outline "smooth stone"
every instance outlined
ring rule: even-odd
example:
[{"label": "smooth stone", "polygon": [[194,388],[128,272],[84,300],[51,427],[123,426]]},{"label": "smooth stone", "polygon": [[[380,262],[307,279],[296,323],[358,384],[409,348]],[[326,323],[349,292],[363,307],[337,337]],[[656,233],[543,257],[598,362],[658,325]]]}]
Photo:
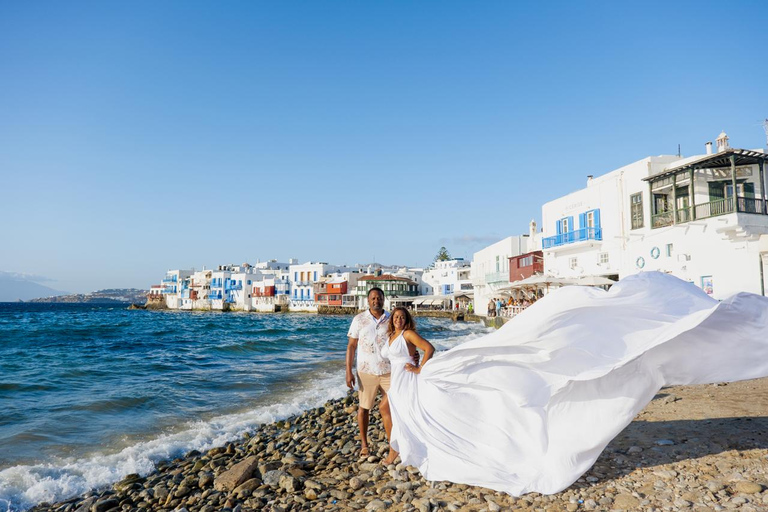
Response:
[{"label": "smooth stone", "polygon": [[216,477],[214,483],[214,489],[221,491],[231,491],[247,480],[249,480],[258,467],[258,458],[255,456],[249,456],[244,460],[236,464],[226,471]]},{"label": "smooth stone", "polygon": [[732,485],[733,490],[738,493],[749,494],[756,494],[762,492],[763,486],[759,484],[753,482],[745,481],[740,481]]}]

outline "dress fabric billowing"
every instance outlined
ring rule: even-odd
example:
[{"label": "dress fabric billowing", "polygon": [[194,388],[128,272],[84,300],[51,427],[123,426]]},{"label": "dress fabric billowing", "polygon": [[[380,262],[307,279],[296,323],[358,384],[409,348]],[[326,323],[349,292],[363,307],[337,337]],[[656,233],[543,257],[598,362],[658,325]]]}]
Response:
[{"label": "dress fabric billowing", "polygon": [[747,379],[768,376],[768,298],[742,292],[719,303],[691,284],[664,274],[649,272],[627,277],[606,292],[602,289],[572,286],[552,292],[497,331],[434,356],[417,376],[402,370],[410,360],[402,334],[383,350],[392,363],[392,384],[388,393],[393,419],[392,443],[404,463],[418,467],[425,478],[477,485],[517,495],[532,492],[548,494],[564,490],[590,468],[605,447],[665,385],[686,385]]}]

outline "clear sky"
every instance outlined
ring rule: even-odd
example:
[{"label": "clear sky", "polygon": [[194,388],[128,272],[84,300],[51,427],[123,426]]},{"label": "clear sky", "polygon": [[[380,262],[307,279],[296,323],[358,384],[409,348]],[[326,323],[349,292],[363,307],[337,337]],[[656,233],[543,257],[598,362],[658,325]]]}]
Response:
[{"label": "clear sky", "polygon": [[726,130],[734,147],[764,148],[763,120],[768,116],[768,4],[764,1],[715,2],[309,1],[227,1],[35,2],[2,0],[0,10],[0,271],[32,274],[50,279],[45,284],[60,291],[85,292],[108,287],[148,287],[162,278],[166,270],[289,257],[349,265],[373,261],[426,266],[444,244],[454,256],[472,257],[473,252],[506,236],[527,232],[530,219],[541,220],[541,204],[584,186],[587,174],[600,175],[648,155],[704,152],[704,144]]}]

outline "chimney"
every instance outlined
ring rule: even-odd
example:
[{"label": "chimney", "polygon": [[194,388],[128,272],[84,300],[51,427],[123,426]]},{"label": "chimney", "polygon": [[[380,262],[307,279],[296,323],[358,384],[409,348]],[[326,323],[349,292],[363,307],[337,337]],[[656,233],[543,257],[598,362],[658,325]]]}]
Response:
[{"label": "chimney", "polygon": [[725,151],[730,149],[729,140],[727,135],[723,130],[716,140],[717,150],[718,153]]},{"label": "chimney", "polygon": [[711,155],[713,152],[713,143],[710,141],[705,144],[706,149],[706,153],[707,155]]},{"label": "chimney", "polygon": [[593,175],[588,175],[587,178],[587,185],[588,187],[591,183],[593,179]]},{"label": "chimney", "polygon": [[536,230],[537,226],[536,221],[532,219],[529,226],[529,234],[532,240],[533,239],[534,239],[536,235]]}]

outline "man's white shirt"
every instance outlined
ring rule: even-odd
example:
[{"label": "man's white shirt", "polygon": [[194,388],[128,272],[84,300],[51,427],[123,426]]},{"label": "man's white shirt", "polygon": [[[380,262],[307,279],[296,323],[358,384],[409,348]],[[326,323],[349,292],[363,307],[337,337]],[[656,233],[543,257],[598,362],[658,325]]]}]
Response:
[{"label": "man's white shirt", "polygon": [[388,341],[387,329],[390,314],[384,311],[380,318],[376,319],[369,310],[365,310],[354,317],[347,336],[358,339],[357,352],[357,372],[375,375],[383,375],[391,373],[391,366],[389,360],[381,356],[381,349]]}]

